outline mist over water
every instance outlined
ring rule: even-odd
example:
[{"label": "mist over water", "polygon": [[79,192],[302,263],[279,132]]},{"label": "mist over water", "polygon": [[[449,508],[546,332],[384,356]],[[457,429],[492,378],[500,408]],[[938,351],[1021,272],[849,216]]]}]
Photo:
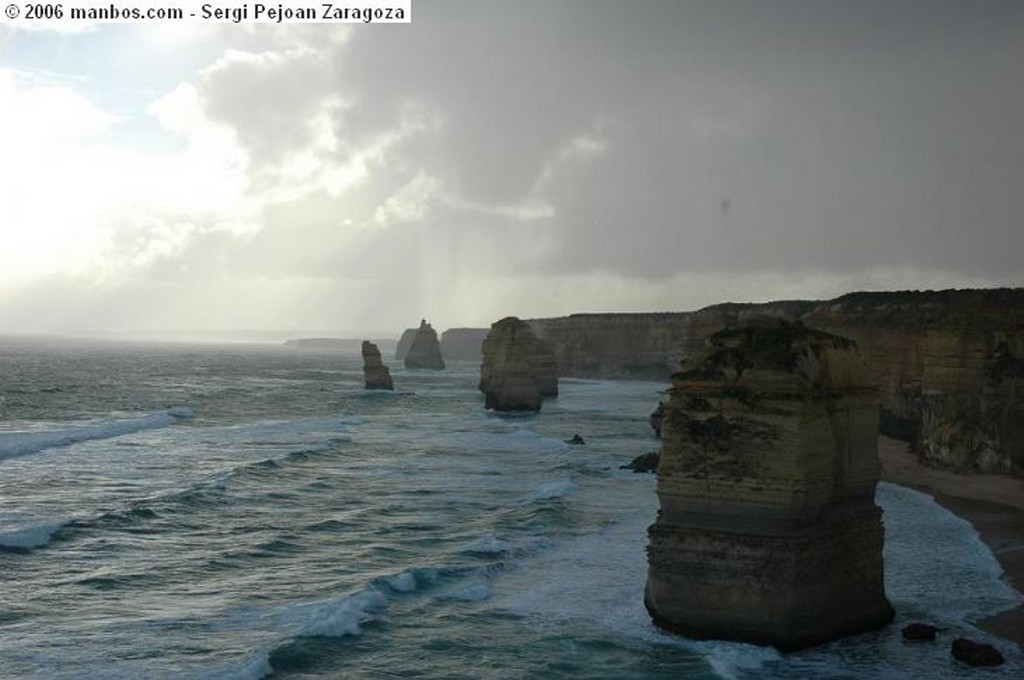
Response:
[{"label": "mist over water", "polygon": [[[960,677],[945,645],[907,647],[899,638],[899,624],[920,617],[983,638],[965,619],[1009,607],[1019,600],[970,526],[915,492],[882,483],[877,496],[886,513],[887,591],[898,612],[895,626],[790,656],[747,645],[688,641],[652,627],[642,605],[647,527],[656,515],[655,477],[617,469],[634,456],[658,448],[646,420],[664,386],[657,383],[567,380],[538,416],[501,417],[483,412],[476,363],[453,363],[445,372],[407,371],[385,354],[396,382],[396,393],[366,393],[357,354],[281,347],[0,341],[0,566],[8,587],[0,590],[0,676],[7,678],[173,678],[490,677],[633,678]],[[991,677],[1013,677],[1024,670],[1020,654],[1008,654],[1009,664]],[[580,448],[563,443],[577,432],[588,442]]]}]

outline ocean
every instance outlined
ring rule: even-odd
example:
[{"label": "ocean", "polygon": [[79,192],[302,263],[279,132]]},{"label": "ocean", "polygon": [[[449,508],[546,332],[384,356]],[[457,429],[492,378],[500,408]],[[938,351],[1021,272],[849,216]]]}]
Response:
[{"label": "ocean", "polygon": [[[886,588],[898,614],[894,626],[792,655],[739,643],[688,641],[653,628],[642,605],[647,528],[656,515],[655,477],[618,468],[635,456],[658,448],[646,419],[666,385],[658,383],[562,379],[560,395],[534,416],[501,416],[484,412],[476,363],[452,363],[445,372],[407,371],[390,358],[396,392],[365,392],[358,352],[250,345],[200,345],[0,338],[0,678],[190,679],[327,678],[885,678],[1024,677],[1024,658],[1015,650],[998,670],[970,670],[949,658],[949,641],[958,634],[992,640],[966,622],[1021,602],[970,525],[917,492],[883,482],[876,493],[886,524]],[[904,644],[898,629],[912,619],[945,626],[938,644]],[[564,443],[577,432],[587,441],[582,447]]]}]

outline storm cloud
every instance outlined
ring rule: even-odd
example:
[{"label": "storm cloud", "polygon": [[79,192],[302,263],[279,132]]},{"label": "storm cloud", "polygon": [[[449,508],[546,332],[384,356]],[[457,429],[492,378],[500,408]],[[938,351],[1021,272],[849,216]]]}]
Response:
[{"label": "storm cloud", "polygon": [[[190,48],[210,57],[173,86],[162,86],[135,115],[175,145],[146,155],[137,170],[162,186],[95,217],[100,246],[73,267],[0,282],[0,318],[10,330],[230,328],[328,329],[343,334],[395,331],[427,315],[440,327],[486,324],[506,314],[549,315],[586,311],[686,310],[726,299],[825,298],[856,288],[924,288],[972,285],[1021,285],[1024,145],[1019,112],[1024,109],[1024,4],[1017,2],[680,2],[676,1],[452,2],[415,2],[412,24],[393,26],[226,27],[197,36]],[[89,79],[61,87],[90,100]],[[21,210],[8,212],[3,229],[18,231]],[[23,84],[15,93],[24,98],[39,88]],[[202,168],[204,180],[178,192]]]}]

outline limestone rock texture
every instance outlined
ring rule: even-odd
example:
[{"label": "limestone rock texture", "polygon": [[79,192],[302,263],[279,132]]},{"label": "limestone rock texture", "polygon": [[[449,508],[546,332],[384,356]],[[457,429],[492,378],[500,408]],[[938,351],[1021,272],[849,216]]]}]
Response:
[{"label": "limestone rock texture", "polygon": [[488,329],[480,328],[449,328],[442,333],[440,341],[442,355],[446,361],[482,361],[482,344],[488,333]]},{"label": "limestone rock texture", "polygon": [[876,380],[852,341],[783,319],[754,319],[710,335],[705,350],[686,360],[676,375],[664,415],[657,487],[660,506],[656,522],[649,528],[648,567],[645,603],[656,624],[690,637],[726,639],[796,650],[884,625],[894,617],[884,592],[881,511],[873,501],[880,470],[877,453],[878,396]]},{"label": "limestone rock texture", "polygon": [[423,369],[442,370],[446,367],[441,352],[437,333],[426,320],[422,320],[410,347],[404,358],[404,364],[407,369]]},{"label": "limestone rock texture", "polygon": [[482,346],[483,357],[479,387],[485,396],[485,408],[501,411],[540,411],[542,398],[546,396],[556,396],[558,392],[558,365],[554,354],[546,344],[535,336],[527,323],[516,317],[506,317],[492,325]]},{"label": "limestone rock texture", "polygon": [[382,363],[381,354],[376,344],[368,341],[362,341],[361,351],[363,360],[364,382],[366,389],[385,390],[394,390],[393,382],[389,368]]},{"label": "limestone rock texture", "polygon": [[998,289],[851,293],[820,305],[802,318],[808,325],[854,339],[880,379],[881,432],[911,441],[922,463],[963,472],[1024,473],[1024,289]]}]

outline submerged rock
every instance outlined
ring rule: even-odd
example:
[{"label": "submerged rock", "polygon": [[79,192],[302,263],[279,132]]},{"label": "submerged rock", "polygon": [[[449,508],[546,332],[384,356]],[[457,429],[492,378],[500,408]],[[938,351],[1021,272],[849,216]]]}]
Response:
[{"label": "submerged rock", "polygon": [[426,320],[422,320],[404,360],[405,367],[411,369],[422,369],[443,370],[445,365],[441,352],[437,333]]},{"label": "submerged rock", "polygon": [[951,649],[952,655],[958,660],[971,666],[996,666],[1005,663],[1003,655],[995,648],[989,644],[977,642],[963,638],[957,638],[952,642]]},{"label": "submerged rock", "polygon": [[363,361],[364,381],[366,389],[387,390],[393,390],[393,381],[388,367],[383,365],[380,352],[376,344],[363,340],[361,349]]},{"label": "submerged rock", "polygon": [[704,352],[683,363],[665,409],[658,477],[659,514],[649,531],[649,568],[644,602],[656,624],[691,637],[724,639],[772,645],[784,650],[799,649],[880,626],[892,620],[894,612],[884,594],[881,511],[873,500],[879,469],[877,450],[878,401],[875,380],[850,340],[779,319],[760,319],[710,335]]},{"label": "submerged rock", "polygon": [[493,324],[483,344],[483,358],[479,388],[485,395],[485,408],[501,411],[540,411],[542,397],[558,395],[557,363],[554,355],[544,342],[535,337],[529,325],[515,317],[507,317]]},{"label": "submerged rock", "polygon": [[915,622],[904,626],[901,632],[903,638],[908,640],[919,641],[934,641],[936,638],[936,634],[939,629],[932,625],[919,622]]},{"label": "submerged rock", "polygon": [[586,443],[583,437],[577,433],[573,435],[572,439],[565,440],[565,443],[572,445],[585,445]]}]

